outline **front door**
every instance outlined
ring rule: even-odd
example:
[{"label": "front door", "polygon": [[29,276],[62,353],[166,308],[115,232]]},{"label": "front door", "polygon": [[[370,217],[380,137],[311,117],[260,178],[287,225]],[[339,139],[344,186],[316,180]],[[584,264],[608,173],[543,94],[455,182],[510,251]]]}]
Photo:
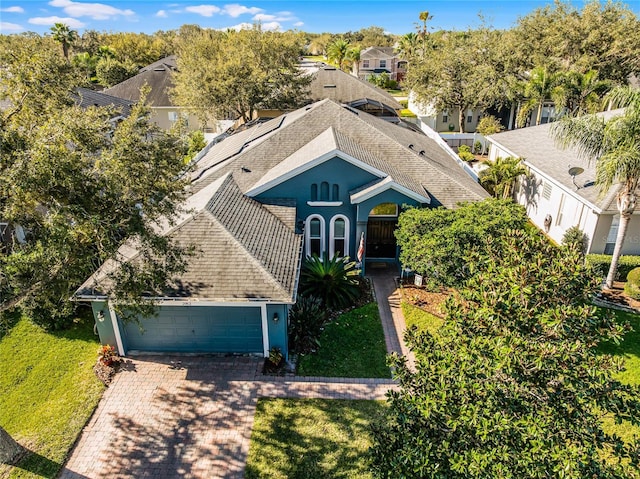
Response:
[{"label": "front door", "polygon": [[367,258],[387,258],[396,259],[396,239],[394,234],[397,224],[397,218],[374,219],[370,217],[368,221],[367,230],[367,241],[365,253]]}]

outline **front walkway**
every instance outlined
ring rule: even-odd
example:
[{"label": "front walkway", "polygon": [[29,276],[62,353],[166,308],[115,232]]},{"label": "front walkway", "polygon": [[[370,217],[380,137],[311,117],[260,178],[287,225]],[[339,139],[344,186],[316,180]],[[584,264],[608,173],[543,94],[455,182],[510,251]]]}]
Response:
[{"label": "front walkway", "polygon": [[[259,397],[350,399],[384,399],[387,391],[397,386],[389,379],[360,379],[263,376],[260,371],[264,359],[247,357],[146,356],[128,360],[105,393],[99,405],[83,432],[59,478],[63,479],[100,478],[242,478],[252,429],[256,404]],[[389,351],[402,351],[396,327],[403,331],[404,324],[395,287],[393,271],[373,271],[372,277]]]}]

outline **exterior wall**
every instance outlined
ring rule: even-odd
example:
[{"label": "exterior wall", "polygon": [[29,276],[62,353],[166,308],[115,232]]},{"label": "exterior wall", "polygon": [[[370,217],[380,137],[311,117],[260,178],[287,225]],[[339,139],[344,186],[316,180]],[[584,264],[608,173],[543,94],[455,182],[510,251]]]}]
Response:
[{"label": "exterior wall", "polygon": [[[278,304],[266,305],[267,316],[269,348],[276,347],[280,349],[286,359],[288,359],[288,305]],[[276,323],[273,319],[276,312],[278,316],[278,320]]]},{"label": "exterior wall", "polygon": [[[108,305],[106,301],[96,301],[91,303],[91,305],[101,344],[106,345],[108,344],[117,347],[117,341],[112,319]],[[102,315],[98,316],[101,311]]]},{"label": "exterior wall", "polygon": [[[407,69],[398,65],[406,62],[394,56],[392,57],[375,57],[363,58],[359,61],[358,68],[358,77],[366,80],[369,75],[374,74],[376,69],[378,70],[382,69],[388,72],[392,80],[396,80],[400,82],[403,80]],[[384,67],[381,66],[381,60],[386,62]],[[368,67],[363,66],[368,60]]]},{"label": "exterior wall", "polygon": [[[598,216],[598,221],[590,248],[589,253],[604,253],[612,222],[615,214],[602,214]],[[640,214],[634,214],[631,218],[622,249],[622,255],[640,255]]]},{"label": "exterior wall", "polygon": [[[169,130],[176,123],[170,119],[170,116],[176,115],[180,118],[184,113],[180,108],[174,107],[151,107],[151,120],[162,129]],[[187,125],[189,131],[203,130],[202,124],[196,115],[191,113],[187,115]],[[217,129],[216,127],[211,128],[207,126],[203,131],[207,133],[215,133]]]}]

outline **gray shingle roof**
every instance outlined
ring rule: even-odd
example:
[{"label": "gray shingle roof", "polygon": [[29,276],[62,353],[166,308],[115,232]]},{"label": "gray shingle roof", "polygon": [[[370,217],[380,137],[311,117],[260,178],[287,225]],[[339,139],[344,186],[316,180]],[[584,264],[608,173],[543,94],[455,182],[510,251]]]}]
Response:
[{"label": "gray shingle roof", "polygon": [[[507,131],[489,136],[490,141],[512,153],[514,156],[523,158],[526,164],[574,192],[595,206],[605,211],[616,209],[615,197],[619,187],[615,187],[602,196],[594,183],[596,172],[595,162],[580,157],[575,149],[562,149],[556,145],[550,133],[551,123]],[[597,114],[607,120],[615,115],[621,114],[623,110],[614,110]],[[585,171],[575,177],[575,185],[573,181],[573,177],[568,173],[570,167],[580,167]]]},{"label": "gray shingle roof", "polygon": [[112,107],[122,115],[126,117],[130,114],[131,108],[134,102],[121,98],[110,95],[105,93],[92,90],[85,88],[78,88],[76,101],[80,107],[87,108],[91,106],[106,107]]},{"label": "gray shingle roof", "polygon": [[333,67],[323,67],[314,73],[310,88],[309,97],[313,102],[328,98],[337,102],[347,104],[357,100],[369,99],[374,100],[389,106],[391,110],[400,110],[402,107],[392,95],[368,82]]},{"label": "gray shingle roof", "polygon": [[[422,134],[389,123],[382,119],[348,109],[330,100],[325,100],[283,116],[280,125],[261,136],[233,156],[225,156],[233,148],[229,149],[224,144],[232,139],[234,135],[215,145],[202,159],[195,173],[196,182],[191,186],[197,191],[228,172],[232,172],[241,191],[245,193],[249,191],[274,169],[329,129],[333,129],[339,150],[375,166],[392,177],[397,181],[412,184],[411,188],[423,188],[432,199],[432,206],[442,205],[449,208],[455,207],[458,202],[479,200],[488,196],[485,190],[465,173],[449,155],[434,141]],[[244,136],[236,143],[242,143],[248,136]]]},{"label": "gray shingle roof", "polygon": [[169,92],[174,86],[172,75],[175,70],[175,56],[171,62],[171,56],[159,61],[140,70],[140,73],[110,88],[104,90],[104,93],[135,102],[139,101],[140,97],[140,90],[145,84],[152,88],[147,97],[147,101],[151,106],[158,107],[174,106],[169,96]]},{"label": "gray shingle roof", "polygon": [[397,56],[393,47],[369,47],[361,51],[360,58],[361,60],[365,59],[390,58]]},{"label": "gray shingle roof", "polygon": [[[196,254],[189,259],[187,269],[165,293],[167,297],[185,298],[191,301],[243,301],[260,299],[281,302],[294,302],[297,273],[301,258],[302,237],[266,207],[242,194],[231,175],[225,175],[195,196],[200,196],[186,205],[192,211],[183,215],[176,226],[164,225],[162,231],[182,246],[192,245],[196,247]],[[77,297],[84,298],[107,295],[112,283],[109,274],[116,266],[114,262],[107,262],[75,292]],[[282,202],[276,206],[284,218],[295,217],[295,209]],[[125,244],[123,254],[135,261],[135,249]]]}]

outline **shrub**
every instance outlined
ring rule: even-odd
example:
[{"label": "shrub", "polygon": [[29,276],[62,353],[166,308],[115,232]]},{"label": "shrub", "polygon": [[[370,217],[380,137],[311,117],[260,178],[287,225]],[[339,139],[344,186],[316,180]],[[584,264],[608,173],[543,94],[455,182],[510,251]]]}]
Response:
[{"label": "shrub", "polygon": [[339,309],[355,302],[359,294],[359,290],[355,262],[350,262],[348,258],[343,258],[336,255],[330,259],[325,254],[322,259],[314,255],[303,262],[300,280],[300,293],[314,296],[320,299],[325,307],[332,309]]},{"label": "shrub", "polygon": [[476,154],[481,154],[483,149],[483,146],[481,141],[476,141],[474,144],[473,152]]},{"label": "shrub", "polygon": [[[597,254],[590,254],[586,256],[586,260],[593,268],[595,272],[602,276],[606,275],[609,269],[611,262],[611,255]],[[619,281],[627,276],[630,271],[635,268],[640,266],[640,256],[623,256],[620,257],[618,264],[618,268],[615,280]]]},{"label": "shrub", "polygon": [[578,251],[583,255],[585,255],[587,251],[588,243],[589,239],[587,235],[577,226],[573,226],[566,231],[562,239],[562,245],[568,248],[574,248]]},{"label": "shrub", "polygon": [[474,160],[475,158],[473,154],[471,152],[471,148],[467,145],[461,145],[458,149],[458,156],[464,161],[465,161],[469,162]]},{"label": "shrub", "polygon": [[323,307],[320,299],[312,296],[303,296],[299,297],[297,302],[291,309],[289,313],[289,348],[291,352],[299,354],[307,354],[316,350],[319,346],[319,338],[327,319],[326,311]]},{"label": "shrub", "polygon": [[624,291],[626,295],[634,299],[640,299],[640,267],[636,267],[629,272],[626,277],[627,281],[624,288]]}]

